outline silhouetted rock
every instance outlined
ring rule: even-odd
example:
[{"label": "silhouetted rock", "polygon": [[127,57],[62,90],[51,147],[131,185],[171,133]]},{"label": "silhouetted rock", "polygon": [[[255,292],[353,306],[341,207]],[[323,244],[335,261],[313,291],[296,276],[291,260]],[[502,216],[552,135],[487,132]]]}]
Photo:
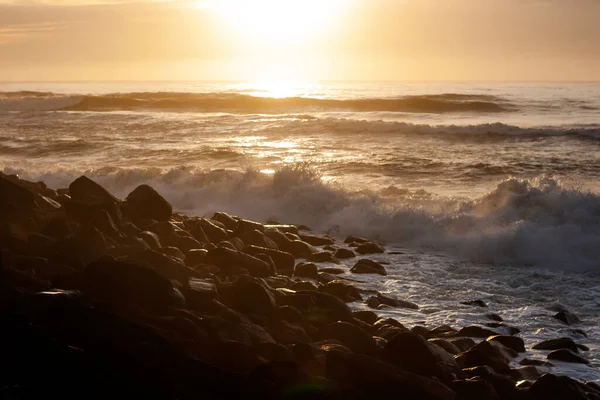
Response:
[{"label": "silhouetted rock", "polygon": [[318,267],[314,263],[302,262],[295,266],[294,271],[294,276],[301,277],[316,279],[318,278]]},{"label": "silhouetted rock", "polygon": [[506,336],[498,335],[487,338],[488,341],[496,341],[501,343],[505,346],[517,352],[521,353],[525,352],[525,348],[523,339],[519,337],[511,336]]},{"label": "silhouetted rock", "polygon": [[345,259],[352,258],[356,257],[355,253],[352,250],[343,248],[340,248],[335,251],[334,256],[338,259]]},{"label": "silhouetted rock", "polygon": [[[502,374],[506,374],[510,373],[510,368],[508,364],[509,358],[496,346],[492,344],[493,342],[484,341],[477,344],[465,352],[461,353],[457,358],[458,363],[464,368],[481,366],[484,365],[488,366],[498,373]],[[503,346],[499,342],[498,345]]]},{"label": "silhouetted rock", "polygon": [[206,263],[208,263],[219,267],[222,271],[231,272],[233,267],[240,267],[245,269],[252,275],[256,277],[266,277],[275,273],[269,263],[245,253],[230,249],[218,247],[220,248],[210,249],[206,257]]},{"label": "silhouetted rock", "polygon": [[218,222],[222,223],[228,229],[234,231],[236,230],[238,226],[238,222],[235,218],[228,214],[224,212],[216,212],[211,219]]},{"label": "silhouetted rock", "polygon": [[471,305],[485,308],[488,305],[482,300],[470,300],[466,301],[460,303],[462,304],[465,305]]},{"label": "silhouetted rock", "polygon": [[461,381],[457,381],[453,383],[452,387],[455,391],[459,400],[502,400],[492,385],[486,380],[479,378],[470,379]]},{"label": "silhouetted rock", "polygon": [[369,254],[384,253],[385,249],[380,245],[372,242],[368,242],[360,245],[356,248],[356,252],[360,254]]},{"label": "silhouetted rock", "polygon": [[577,345],[572,339],[565,337],[553,339],[543,341],[533,346],[532,348],[538,350],[549,350],[568,349],[574,352],[578,352],[579,350]]},{"label": "silhouetted rock", "polygon": [[262,253],[268,255],[272,259],[276,266],[277,270],[294,270],[295,259],[293,255],[287,252],[266,248],[251,245],[244,247],[243,252],[255,256]]},{"label": "silhouetted rock", "polygon": [[99,184],[90,179],[85,176],[81,176],[74,181],[69,186],[69,193],[72,199],[75,201],[88,204],[106,204],[117,203],[119,199],[117,199]]},{"label": "silhouetted rock", "polygon": [[327,283],[319,288],[319,291],[325,292],[335,296],[345,302],[349,302],[358,301],[362,300],[360,293],[355,287],[344,282],[339,280],[335,280]]},{"label": "silhouetted rock", "polygon": [[561,311],[559,312],[553,316],[554,318],[559,320],[567,325],[571,325],[576,324],[581,322],[579,318],[574,314],[568,311]]},{"label": "silhouetted rock", "polygon": [[172,214],[172,205],[150,186],[146,185],[140,185],[129,194],[126,199],[127,207],[127,211],[130,217],[134,220],[149,219],[153,219],[157,221],[168,221]]},{"label": "silhouetted rock", "polygon": [[[384,295],[378,292],[377,295],[373,296],[376,300],[369,298],[368,302],[370,307],[375,308],[379,305],[384,304],[390,307],[397,308],[415,309],[419,309],[419,306],[409,301],[399,299]],[[377,306],[372,307],[375,303]]]},{"label": "silhouetted rock", "polygon": [[329,339],[337,339],[356,354],[375,355],[378,349],[375,341],[372,336],[360,328],[347,322],[337,322],[328,326],[325,331],[325,337]]},{"label": "silhouetted rock", "polygon": [[299,235],[302,241],[303,241],[313,246],[320,246],[331,245],[335,243],[334,239],[328,237],[312,235],[306,235],[302,234],[304,235]]},{"label": "silhouetted rock", "polygon": [[320,268],[319,271],[320,272],[336,275],[342,274],[346,272],[343,268],[333,267],[328,267],[326,268]]},{"label": "silhouetted rock", "polygon": [[461,329],[458,333],[459,336],[469,337],[482,338],[486,338],[490,336],[497,336],[498,332],[492,330],[477,326],[469,326]]},{"label": "silhouetted rock", "polygon": [[345,303],[336,297],[327,293],[310,291],[300,291],[295,293],[291,293],[279,299],[280,305],[289,305],[294,307],[299,310],[307,321],[314,324],[326,324],[339,321],[348,321],[352,320],[352,312]]},{"label": "silhouetted rock", "polygon": [[547,357],[548,359],[562,361],[572,363],[589,364],[589,361],[573,351],[565,348],[560,349],[551,351]]},{"label": "silhouetted rock", "polygon": [[396,335],[389,341],[382,351],[382,359],[387,362],[407,371],[431,378],[436,378],[443,382],[448,384],[457,379],[463,376],[461,368],[455,360],[452,355],[433,343],[429,342],[420,335],[412,332],[404,332]]},{"label": "silhouetted rock", "polygon": [[328,262],[338,264],[340,263],[338,259],[334,257],[332,253],[328,251],[323,251],[321,252],[315,253],[310,255],[307,259],[308,261],[321,263]]},{"label": "silhouetted rock", "polygon": [[348,235],[344,241],[344,243],[358,243],[360,244],[369,242],[369,240],[368,239],[356,236],[350,235],[349,237]]},{"label": "silhouetted rock", "polygon": [[372,274],[387,275],[385,268],[381,264],[371,260],[367,259],[361,259],[352,267],[350,271],[357,274]]},{"label": "silhouetted rock", "polygon": [[379,318],[376,313],[366,310],[359,310],[357,311],[353,311],[352,313],[354,317],[355,318],[371,325],[373,325],[378,319]]},{"label": "silhouetted rock", "polygon": [[533,400],[562,400],[566,399],[573,400],[589,400],[589,397],[585,393],[578,382],[566,376],[556,376],[552,374],[545,374],[534,383],[527,391],[527,398]]}]

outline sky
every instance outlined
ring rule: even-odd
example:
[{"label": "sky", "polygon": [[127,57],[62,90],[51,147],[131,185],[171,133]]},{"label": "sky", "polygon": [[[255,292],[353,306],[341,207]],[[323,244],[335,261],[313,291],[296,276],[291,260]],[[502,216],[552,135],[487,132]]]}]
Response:
[{"label": "sky", "polygon": [[0,0],[0,81],[149,80],[253,80],[468,81],[600,81],[600,0],[234,0],[110,1],[64,0]]}]

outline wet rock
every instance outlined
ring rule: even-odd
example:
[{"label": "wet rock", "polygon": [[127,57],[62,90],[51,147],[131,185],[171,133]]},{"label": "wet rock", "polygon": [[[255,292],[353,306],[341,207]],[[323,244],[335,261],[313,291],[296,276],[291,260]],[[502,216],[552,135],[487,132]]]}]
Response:
[{"label": "wet rock", "polygon": [[355,251],[362,255],[366,254],[369,254],[384,253],[385,249],[380,245],[372,242],[368,242],[358,246]]},{"label": "wet rock", "polygon": [[261,232],[265,232],[265,228],[264,225],[255,221],[253,221],[241,218],[238,218],[238,224],[237,229],[235,232],[238,234],[242,234],[246,232],[257,230]]},{"label": "wet rock", "polygon": [[291,289],[297,291],[308,290],[317,291],[318,287],[313,283],[309,281],[298,281],[300,282],[295,282],[291,287]]},{"label": "wet rock", "polygon": [[566,376],[556,376],[552,374],[545,374],[534,383],[527,391],[527,398],[533,400],[561,400],[565,399],[574,400],[588,400],[589,398],[578,382]]},{"label": "wet rock", "polygon": [[296,308],[291,306],[279,306],[277,313],[280,318],[286,321],[294,323],[301,323],[305,321],[304,317],[300,311]]},{"label": "wet rock", "polygon": [[318,246],[333,245],[335,242],[335,240],[329,237],[318,236],[314,235],[304,235],[302,234],[298,236],[300,236],[301,240],[313,246]]},{"label": "wet rock", "polygon": [[238,236],[242,240],[245,245],[250,246],[255,246],[274,250],[278,250],[277,244],[270,239],[259,230],[251,230],[253,231],[248,231]]},{"label": "wet rock", "polygon": [[419,309],[419,306],[409,301],[399,299],[384,295],[380,293],[377,293],[376,298],[379,304],[384,304],[390,307],[397,308],[415,309]]},{"label": "wet rock", "polygon": [[237,266],[246,269],[252,276],[259,277],[266,277],[274,274],[275,273],[269,263],[247,254],[235,250],[224,248],[217,248],[213,249],[210,249],[206,257],[206,262],[219,267],[224,272],[230,271],[231,273],[233,267]]},{"label": "wet rock", "polygon": [[385,276],[387,273],[385,269],[381,264],[371,260],[365,259],[361,259],[351,268],[350,272],[358,274],[377,274]]},{"label": "wet rock", "polygon": [[353,286],[338,280],[329,282],[319,288],[319,291],[331,294],[346,302],[360,301],[362,298],[358,290]]},{"label": "wet rock", "polygon": [[498,335],[487,338],[488,341],[496,341],[513,350],[519,353],[525,352],[525,348],[523,339],[519,337],[511,336],[506,336]]},{"label": "wet rock", "polygon": [[489,313],[485,315],[487,316],[486,317],[492,320],[500,322],[503,322],[503,318],[499,315],[495,313]]},{"label": "wet rock", "polygon": [[410,372],[404,371],[386,363],[367,356],[337,351],[328,351],[326,357],[326,377],[340,384],[342,390],[349,394],[352,393],[354,398],[391,398],[437,400],[455,400],[455,393],[439,382]]},{"label": "wet rock", "polygon": [[165,246],[167,247],[162,247],[157,251],[172,258],[176,258],[179,262],[180,260],[182,263],[185,258],[184,254],[179,248],[171,246]]},{"label": "wet rock", "polygon": [[509,358],[496,346],[492,344],[493,342],[484,341],[477,344],[465,352],[461,353],[457,358],[458,363],[465,368],[481,366],[483,365],[491,367],[494,371],[500,374],[506,374],[510,373],[510,368],[508,364]]},{"label": "wet rock", "polygon": [[461,352],[465,352],[471,348],[476,344],[474,340],[470,338],[466,337],[462,337],[460,338],[452,338],[448,339],[448,341],[458,347],[461,351]]},{"label": "wet rock", "polygon": [[162,247],[158,236],[156,233],[148,231],[142,231],[139,235],[139,237],[143,239],[153,250],[157,250]]},{"label": "wet rock", "polygon": [[485,308],[487,307],[487,305],[483,300],[479,300],[479,299],[477,300],[470,300],[462,302],[461,303],[461,304],[466,305],[471,305],[480,307]]},{"label": "wet rock", "polygon": [[349,237],[348,235],[344,241],[344,243],[360,243],[358,244],[368,243],[369,241],[368,239],[356,236],[354,236],[350,235]]},{"label": "wet rock", "polygon": [[265,286],[261,281],[248,277],[241,276],[237,281],[229,285],[224,285],[219,288],[219,296],[222,302],[228,306],[245,314],[249,313],[270,318],[274,317],[277,313],[277,304],[274,296]]},{"label": "wet rock", "polygon": [[319,269],[319,272],[336,275],[342,274],[346,272],[343,268],[329,267],[325,268],[323,268]]},{"label": "wet rock", "polygon": [[218,299],[218,293],[216,287],[213,283],[196,279],[191,279],[188,286],[182,290],[184,297],[185,297],[188,308],[198,311],[203,311],[207,304],[212,300]]},{"label": "wet rock", "polygon": [[276,230],[281,232],[286,233],[298,234],[298,229],[297,227],[293,225],[275,224],[267,223],[267,225],[265,225],[265,232],[269,230]]},{"label": "wet rock", "polygon": [[525,380],[529,380],[534,381],[539,378],[543,374],[534,366],[522,366],[524,367],[515,368],[511,370],[510,377],[516,381]]},{"label": "wet rock", "polygon": [[521,330],[515,327],[506,325],[502,323],[499,323],[495,322],[493,323],[485,323],[484,326],[492,328],[498,330],[498,334],[515,335],[520,334]]},{"label": "wet rock", "polygon": [[559,320],[565,324],[567,325],[571,325],[576,324],[581,322],[581,320],[574,314],[568,311],[561,311],[559,312],[553,316],[554,318]]},{"label": "wet rock", "polygon": [[316,248],[305,242],[300,240],[291,240],[287,248],[283,248],[283,250],[287,251],[294,255],[297,258],[309,258],[312,254],[320,252]]},{"label": "wet rock", "polygon": [[461,329],[458,333],[459,336],[469,337],[482,338],[486,338],[490,336],[497,336],[499,332],[492,331],[492,330],[477,326],[469,326]]},{"label": "wet rock", "polygon": [[483,399],[490,400],[502,400],[492,385],[486,380],[479,378],[474,378],[466,380],[454,382],[452,386],[457,395],[457,399],[464,400],[479,400]]},{"label": "wet rock", "polygon": [[72,199],[79,202],[90,204],[116,204],[119,200],[116,198],[100,185],[85,176],[81,176],[74,181],[69,186],[69,193]]},{"label": "wet rock", "polygon": [[553,339],[543,341],[531,347],[536,350],[549,350],[568,349],[574,352],[578,352],[579,350],[576,343],[572,339],[565,337]]},{"label": "wet rock", "polygon": [[211,219],[218,222],[222,224],[228,229],[234,231],[236,230],[238,226],[238,222],[235,218],[228,214],[224,212],[216,212]]},{"label": "wet rock", "polygon": [[260,253],[268,255],[272,259],[276,266],[277,270],[294,270],[295,259],[293,255],[289,253],[282,251],[266,248],[250,245],[252,246],[245,246],[243,250],[246,253],[255,256]]},{"label": "wet rock", "polygon": [[336,297],[327,293],[310,291],[299,291],[301,292],[291,293],[280,299],[280,305],[289,305],[294,307],[299,310],[307,321],[313,324],[326,324],[339,321],[352,321],[352,313],[345,303]]},{"label": "wet rock", "polygon": [[219,226],[215,223],[203,218],[197,220],[197,227],[190,232],[194,237],[197,240],[202,243],[206,243],[206,240],[211,243],[217,243],[228,240],[229,236],[226,230]]},{"label": "wet rock", "polygon": [[301,277],[316,279],[318,278],[318,267],[314,263],[302,262],[295,266],[294,271],[294,276]]},{"label": "wet rock", "polygon": [[332,253],[327,251],[323,251],[323,252],[314,253],[307,258],[308,261],[322,263],[328,262],[331,263],[339,264],[341,262],[336,258],[334,257]]},{"label": "wet rock", "polygon": [[447,325],[441,325],[428,332],[426,335],[427,338],[452,338],[456,336],[458,332],[457,330]]},{"label": "wet rock", "polygon": [[182,301],[175,292],[169,280],[162,277],[152,269],[141,266],[121,262],[114,260],[105,260],[92,263],[86,266],[84,272],[84,283],[83,292],[89,295],[112,303],[120,307],[129,306],[136,306],[153,309],[158,309],[171,306],[181,305]]},{"label": "wet rock", "polygon": [[338,259],[345,259],[352,258],[356,257],[355,253],[352,250],[343,248],[338,248],[340,249],[335,250],[334,256]]},{"label": "wet rock", "polygon": [[543,366],[548,367],[553,366],[553,364],[546,361],[523,358],[519,363],[520,365],[529,366]]},{"label": "wet rock", "polygon": [[589,361],[573,351],[568,349],[562,348],[563,349],[554,350],[549,353],[547,357],[548,359],[562,361],[572,363],[587,364],[591,363]]},{"label": "wet rock", "polygon": [[318,272],[318,274],[317,281],[322,284],[327,284],[327,283],[335,281],[340,279],[337,276],[323,272]]},{"label": "wet rock", "polygon": [[[128,262],[151,266],[158,274],[168,279],[174,279],[184,284],[186,284],[191,277],[196,276],[196,272],[183,264],[182,260],[178,260],[164,254],[148,249],[143,252],[135,254],[135,256],[128,260]],[[142,263],[136,262],[136,260],[142,261]]]},{"label": "wet rock", "polygon": [[196,266],[200,264],[204,264],[208,253],[208,250],[204,249],[190,249],[192,250],[188,251],[185,257],[185,264],[190,267],[192,267]]},{"label": "wet rock", "polygon": [[325,333],[325,338],[339,340],[342,344],[357,354],[374,355],[377,353],[378,349],[375,341],[372,336],[360,328],[347,322],[337,322],[328,326]]},{"label": "wet rock", "polygon": [[440,339],[439,338],[435,339],[429,339],[429,343],[430,342],[442,348],[447,352],[450,354],[455,355],[461,353],[461,349],[459,348],[454,344],[444,339]]},{"label": "wet rock", "polygon": [[353,311],[352,314],[355,318],[371,325],[372,325],[377,321],[379,317],[374,312],[370,311],[363,310],[359,310],[357,311]]},{"label": "wet rock", "polygon": [[420,335],[410,332],[404,332],[397,335],[390,340],[382,351],[382,359],[387,362],[398,367],[398,368],[431,378],[436,378],[445,383],[450,383],[456,379],[463,376],[461,368],[455,360],[453,356],[440,347],[426,340]]},{"label": "wet rock", "polygon": [[127,209],[128,215],[134,220],[153,219],[157,221],[168,221],[172,214],[172,205],[149,185],[140,185],[129,194],[126,199]]}]

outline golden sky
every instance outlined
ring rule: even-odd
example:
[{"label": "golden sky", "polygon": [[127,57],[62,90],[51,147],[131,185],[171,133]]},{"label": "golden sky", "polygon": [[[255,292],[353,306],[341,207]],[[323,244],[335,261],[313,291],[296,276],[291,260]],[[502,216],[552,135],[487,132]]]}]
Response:
[{"label": "golden sky", "polygon": [[395,81],[420,80],[600,80],[600,0],[260,0],[84,1],[80,0],[12,1],[0,0],[0,80],[263,80],[267,79]]}]

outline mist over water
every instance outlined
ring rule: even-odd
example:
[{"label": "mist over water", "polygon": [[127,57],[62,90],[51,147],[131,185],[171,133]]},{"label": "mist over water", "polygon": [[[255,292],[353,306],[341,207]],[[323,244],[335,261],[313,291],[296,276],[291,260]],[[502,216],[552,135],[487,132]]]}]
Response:
[{"label": "mist over water", "polygon": [[[526,342],[554,336],[558,327],[546,318],[553,303],[559,303],[581,315],[589,339],[578,338],[593,348],[588,356],[596,366],[599,361],[600,245],[600,85],[468,84],[322,84],[275,92],[242,84],[42,84],[0,85],[0,169],[30,180],[40,180],[55,188],[65,187],[83,173],[122,198],[139,184],[148,183],[165,196],[179,212],[209,216],[217,210],[258,220],[276,219],[284,223],[300,223],[337,236],[355,234],[373,237],[406,254],[380,256],[392,263],[394,273],[384,281],[375,279],[364,282],[366,286],[398,294],[425,305],[443,308],[427,314],[403,315],[408,321],[460,325],[481,321],[456,305],[458,297],[480,297],[491,301],[509,322],[524,328]],[[565,365],[559,367],[585,379],[599,379],[595,370]]]}]

